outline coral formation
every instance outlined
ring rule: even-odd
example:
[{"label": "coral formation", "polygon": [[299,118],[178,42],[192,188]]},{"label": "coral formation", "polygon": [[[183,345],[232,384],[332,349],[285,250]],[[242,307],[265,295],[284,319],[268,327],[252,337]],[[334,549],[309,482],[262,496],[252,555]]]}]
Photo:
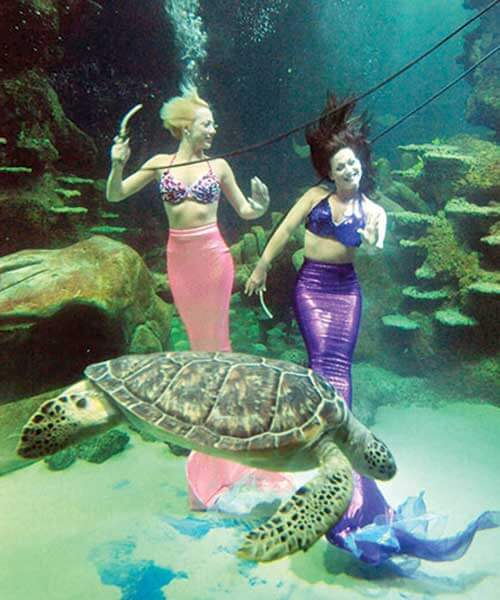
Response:
[{"label": "coral formation", "polygon": [[435,316],[436,321],[442,325],[449,327],[455,327],[463,328],[474,327],[479,323],[474,318],[463,314],[458,311],[459,310],[447,308],[449,309],[436,311]]},{"label": "coral formation", "polygon": [[495,201],[500,191],[500,149],[496,144],[473,135],[456,135],[445,143],[435,144],[414,144],[398,147],[407,156],[406,163],[413,160],[413,165],[404,170],[393,171],[393,177],[411,188],[433,210],[443,208],[448,200],[457,196],[464,196],[470,201],[483,204]]},{"label": "coral formation", "polygon": [[397,330],[406,332],[410,332],[415,331],[420,328],[420,325],[416,322],[404,315],[398,314],[391,314],[383,317],[382,321],[386,327]]}]

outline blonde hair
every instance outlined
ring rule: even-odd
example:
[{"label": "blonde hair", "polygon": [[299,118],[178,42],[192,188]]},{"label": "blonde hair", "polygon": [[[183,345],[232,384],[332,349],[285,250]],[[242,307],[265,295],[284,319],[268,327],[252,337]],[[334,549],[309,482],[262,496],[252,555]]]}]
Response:
[{"label": "blonde hair", "polygon": [[192,124],[196,117],[196,112],[201,108],[209,108],[209,104],[199,96],[196,87],[192,87],[182,90],[182,95],[174,97],[164,103],[160,111],[160,116],[163,122],[164,127],[169,130],[176,139],[181,140],[183,128],[188,127]]}]

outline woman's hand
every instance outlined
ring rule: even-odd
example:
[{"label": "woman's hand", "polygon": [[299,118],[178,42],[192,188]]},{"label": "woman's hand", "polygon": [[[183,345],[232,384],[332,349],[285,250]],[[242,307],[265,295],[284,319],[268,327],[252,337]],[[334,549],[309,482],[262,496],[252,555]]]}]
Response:
[{"label": "woman's hand", "polygon": [[250,296],[266,290],[267,269],[262,265],[258,263],[254,269],[252,273],[246,282],[245,287],[245,294]]},{"label": "woman's hand", "polygon": [[368,213],[365,228],[356,230],[361,236],[364,242],[368,243],[370,246],[374,246],[378,239],[378,222],[377,216],[372,213]]},{"label": "woman's hand", "polygon": [[372,209],[368,213],[365,228],[358,230],[364,242],[370,245],[369,246],[381,249],[383,248],[386,233],[387,221],[387,217],[383,208],[372,203]]},{"label": "woman's hand", "polygon": [[114,143],[111,148],[111,160],[113,164],[124,166],[130,157],[131,153],[129,143],[129,139],[122,140],[121,138],[115,138]]},{"label": "woman's hand", "polygon": [[267,187],[258,177],[254,177],[251,181],[251,197],[249,200],[251,204],[253,209],[263,214],[266,212],[269,206],[270,200],[269,192]]}]

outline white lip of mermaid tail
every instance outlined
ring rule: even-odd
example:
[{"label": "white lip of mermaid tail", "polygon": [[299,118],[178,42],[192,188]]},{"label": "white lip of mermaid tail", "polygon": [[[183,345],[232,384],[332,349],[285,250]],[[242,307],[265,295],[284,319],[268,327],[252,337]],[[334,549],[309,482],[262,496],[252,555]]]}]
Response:
[{"label": "white lip of mermaid tail", "polygon": [[319,467],[318,475],[296,491],[265,524],[248,534],[239,552],[240,556],[251,560],[270,561],[308,548],[342,517],[352,497],[352,467],[371,477],[388,480],[396,473],[395,462],[388,448],[353,416],[331,386],[311,370],[294,364],[244,354],[203,352],[166,353],[122,357],[87,367],[85,373],[88,378],[71,387],[55,399],[45,402],[24,427],[18,449],[20,456],[34,458],[53,453],[85,437],[92,436],[124,419],[157,439],[254,467],[275,471],[301,471]]}]

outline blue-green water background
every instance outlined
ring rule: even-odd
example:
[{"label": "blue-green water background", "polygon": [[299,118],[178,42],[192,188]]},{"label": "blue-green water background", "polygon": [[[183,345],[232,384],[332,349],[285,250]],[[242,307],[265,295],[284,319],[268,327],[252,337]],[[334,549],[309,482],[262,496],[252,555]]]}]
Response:
[{"label": "blue-green water background", "polygon": [[[188,514],[182,458],[171,456],[163,446],[147,444],[134,433],[128,450],[101,467],[80,462],[56,474],[40,463],[6,476],[1,510],[5,537],[3,564],[8,565],[3,600],[31,597],[49,600],[197,598],[203,600],[260,593],[273,600],[373,597],[395,599],[442,597],[493,600],[498,581],[494,576],[498,544],[497,531],[475,544],[463,563],[433,567],[434,578],[400,579],[389,573],[364,570],[322,542],[308,554],[268,568],[251,566],[233,558],[238,541],[246,526],[246,522]],[[328,88],[342,94],[363,92],[411,60],[473,14],[461,0],[307,0],[230,2],[226,0],[203,0],[197,8],[208,36],[206,60],[200,62],[199,92],[212,103],[220,126],[213,152],[221,153],[265,140],[319,115]],[[397,356],[392,371],[364,361],[354,367],[354,405],[360,416],[393,443],[403,471],[398,488],[389,488],[390,500],[396,503],[426,487],[432,510],[449,514],[453,532],[496,501],[498,464],[496,398],[470,390],[445,392],[425,379],[427,363],[411,363],[401,375]],[[132,122],[132,169],[155,153],[174,150],[174,142],[161,127],[158,112],[162,102],[178,92],[185,66],[162,1],[112,0],[100,3],[89,22],[82,9],[82,22],[66,29],[64,60],[49,67],[50,78],[67,115],[98,144],[99,159],[92,176],[106,178],[109,147],[121,115],[139,101],[146,107]],[[410,71],[361,103],[371,115],[374,135],[463,72],[464,39],[462,33]],[[472,88],[465,80],[375,144],[375,158],[387,157],[395,170],[401,166],[398,145],[445,140],[458,133],[471,133],[491,139],[490,131],[465,121],[465,108]],[[270,187],[273,210],[284,212],[315,178],[308,160],[297,157],[290,139],[230,160],[241,186],[249,193],[249,178],[258,174]],[[167,225],[156,189],[149,185],[135,200],[128,219],[147,236],[163,241]],[[243,350],[259,327],[256,307],[243,307],[235,296],[232,311],[235,349]],[[235,243],[249,227],[223,202],[220,211],[221,228],[228,243]],[[404,259],[389,240],[389,266],[396,280]],[[365,311],[378,302],[365,269]],[[147,229],[154,215],[156,233]],[[295,142],[304,144],[303,136],[295,134]],[[176,336],[183,336],[176,319]]]}]

